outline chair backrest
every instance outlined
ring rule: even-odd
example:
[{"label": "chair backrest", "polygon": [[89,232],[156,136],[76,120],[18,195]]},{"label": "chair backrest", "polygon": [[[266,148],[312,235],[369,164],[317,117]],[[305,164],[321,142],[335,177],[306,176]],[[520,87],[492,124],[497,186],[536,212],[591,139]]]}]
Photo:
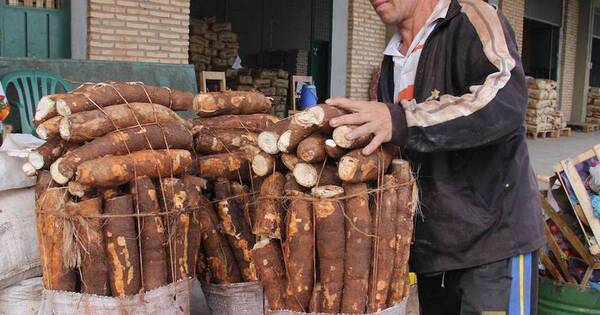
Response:
[{"label": "chair backrest", "polygon": [[7,96],[8,97],[12,89],[17,99],[9,99],[8,102],[12,109],[19,112],[21,128],[22,133],[29,133],[34,134],[35,128],[33,124],[33,120],[37,104],[42,97],[51,94],[71,91],[73,88],[71,84],[62,78],[52,73],[33,71],[20,71],[5,74],[0,80]]}]

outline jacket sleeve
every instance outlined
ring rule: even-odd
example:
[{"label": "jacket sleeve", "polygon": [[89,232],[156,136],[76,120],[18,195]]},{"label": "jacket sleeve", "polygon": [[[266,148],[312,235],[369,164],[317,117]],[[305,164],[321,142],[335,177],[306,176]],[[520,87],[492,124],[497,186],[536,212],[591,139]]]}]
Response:
[{"label": "jacket sleeve", "polygon": [[[483,2],[475,1],[463,1],[463,11],[470,24],[462,30],[461,39],[465,43],[458,43],[464,48],[465,56],[464,79],[457,82],[464,85],[465,94],[456,96],[452,95],[441,95],[436,99],[426,100],[422,103],[406,102],[402,104],[405,122],[398,124],[394,131],[393,140],[400,139],[405,148],[416,151],[425,152],[457,150],[483,146],[498,142],[520,130],[523,126],[527,102],[527,89],[523,70],[512,31],[506,19],[493,8]],[[402,115],[395,109],[389,108],[393,118],[400,119]]]}]

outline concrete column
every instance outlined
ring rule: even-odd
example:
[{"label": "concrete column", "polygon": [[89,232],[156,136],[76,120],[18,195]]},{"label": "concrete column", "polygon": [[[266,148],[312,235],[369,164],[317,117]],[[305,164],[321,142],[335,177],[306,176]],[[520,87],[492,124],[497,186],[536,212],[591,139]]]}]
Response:
[{"label": "concrete column", "polygon": [[589,81],[592,44],[592,40],[594,16],[594,5],[595,1],[591,0],[579,0],[579,19],[577,45],[577,56],[575,66],[575,76],[572,111],[571,116],[571,122],[584,123],[586,119],[586,112]]},{"label": "concrete column", "polygon": [[332,36],[330,86],[330,94],[332,97],[337,96],[346,96],[347,57],[348,41],[348,0],[333,0],[332,21]]},{"label": "concrete column", "polygon": [[70,14],[71,25],[70,29],[71,43],[71,59],[87,59],[88,15],[88,1],[71,1],[70,4],[71,9]]}]

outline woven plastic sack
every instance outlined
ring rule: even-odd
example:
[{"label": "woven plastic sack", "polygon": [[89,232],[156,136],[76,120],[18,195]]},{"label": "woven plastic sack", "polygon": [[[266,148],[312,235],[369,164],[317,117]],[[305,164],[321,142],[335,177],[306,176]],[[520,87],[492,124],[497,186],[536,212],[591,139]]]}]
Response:
[{"label": "woven plastic sack", "polygon": [[192,279],[186,279],[144,293],[122,298],[109,297],[60,291],[44,290],[39,315],[77,315],[81,314],[90,315],[143,315],[150,314],[173,315],[186,315],[190,314],[190,299],[193,282]]},{"label": "woven plastic sack", "polygon": [[[375,313],[368,313],[367,315],[406,315],[406,309],[408,298],[406,298],[401,302],[394,306],[380,311]],[[291,311],[281,310],[274,311],[270,310],[265,313],[271,315],[331,315],[333,314],[319,313],[304,313]],[[346,315],[344,314],[335,314],[338,315]]]},{"label": "woven plastic sack", "polygon": [[42,295],[43,286],[41,277],[37,277],[22,281],[0,291],[0,314],[5,315],[37,314],[40,306]]},{"label": "woven plastic sack", "polygon": [[256,315],[265,313],[264,303],[263,288],[259,282],[251,282],[247,283],[240,283],[223,285],[209,284],[205,284],[202,288],[206,298],[209,307],[214,315]]},{"label": "woven plastic sack", "polygon": [[599,165],[589,169],[590,175],[591,176],[589,184],[591,190],[593,190],[596,194],[600,194],[600,165]]}]

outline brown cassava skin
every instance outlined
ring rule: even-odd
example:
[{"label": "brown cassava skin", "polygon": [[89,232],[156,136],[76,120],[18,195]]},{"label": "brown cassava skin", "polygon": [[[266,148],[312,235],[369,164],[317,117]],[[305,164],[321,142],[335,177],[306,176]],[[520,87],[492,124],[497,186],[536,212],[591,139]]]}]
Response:
[{"label": "brown cassava skin", "polygon": [[285,167],[292,173],[296,165],[300,162],[302,162],[295,154],[285,153],[280,154],[280,158]]},{"label": "brown cassava skin", "polygon": [[225,153],[201,157],[197,161],[198,171],[198,175],[203,178],[210,180],[215,180],[218,178],[225,178],[233,180],[248,179],[250,168],[250,163],[247,158],[245,153],[240,151],[229,153]]},{"label": "brown cassava skin", "polygon": [[327,139],[327,135],[316,133],[301,141],[298,146],[296,151],[296,155],[303,161],[307,163],[318,163],[323,161],[327,156],[325,149],[325,142]]},{"label": "brown cassava skin", "polygon": [[393,160],[391,167],[391,172],[396,178],[398,182],[401,186],[398,189],[396,233],[396,251],[394,259],[394,266],[390,283],[390,290],[388,296],[387,303],[388,307],[396,304],[403,300],[408,294],[409,283],[408,266],[414,223],[413,219],[415,206],[413,202],[417,203],[417,198],[413,199],[413,184],[407,185],[412,179],[411,169],[408,161],[400,160]]},{"label": "brown cassava skin", "polygon": [[355,126],[345,126],[347,125],[338,127],[333,131],[332,138],[338,147],[346,149],[354,149],[361,148],[366,146],[370,143],[373,138],[372,134],[367,135],[354,139],[350,140],[346,138],[347,134],[357,127]]},{"label": "brown cassava skin", "polygon": [[307,192],[307,188],[302,186],[297,183],[293,174],[289,173],[287,174],[286,175],[286,183],[284,187],[284,192],[286,196],[295,196],[299,194],[303,194]]},{"label": "brown cassava skin", "polygon": [[184,174],[188,172],[192,169],[192,160],[190,151],[173,149],[174,150],[150,150],[138,151],[127,155],[117,156],[108,156],[84,162],[78,166],[76,174],[76,182],[88,186],[109,188],[121,185],[129,182],[137,176],[148,176],[152,178]]},{"label": "brown cassava skin", "polygon": [[274,172],[276,168],[276,161],[274,156],[262,151],[253,157],[252,162],[252,167],[253,173],[259,176],[266,176]]},{"label": "brown cassava skin", "polygon": [[178,123],[187,127],[189,123],[185,121],[170,109],[164,106],[156,104],[138,103],[131,103],[105,107],[101,110],[93,110],[82,112],[65,117],[63,117],[60,123],[60,137],[70,142],[83,142],[92,140],[113,131],[141,125],[154,124]]},{"label": "brown cassava skin", "polygon": [[58,109],[63,106],[68,108],[68,112],[59,110],[59,114],[66,115],[97,109],[97,107],[105,107],[117,104],[141,102],[157,104],[165,106],[174,110],[187,110],[191,109],[194,95],[192,93],[170,89],[166,87],[159,87],[146,85],[114,82],[109,82],[110,86],[106,84],[99,84],[88,87],[80,93],[68,93],[56,97]]},{"label": "brown cassava skin", "polygon": [[338,175],[341,180],[348,183],[359,183],[377,179],[380,175],[386,171],[397,152],[397,147],[390,144],[386,144],[367,157],[362,154],[362,149],[357,149],[350,152],[342,157],[338,165]]},{"label": "brown cassava skin", "polygon": [[312,313],[320,313],[321,311],[321,306],[323,298],[322,286],[320,282],[316,282],[318,283],[315,283],[311,297],[309,308],[309,312]]},{"label": "brown cassava skin", "polygon": [[40,124],[36,129],[36,133],[43,139],[46,140],[52,138],[56,138],[60,137],[60,133],[59,128],[62,117],[56,116],[49,119]]},{"label": "brown cassava skin", "polygon": [[40,197],[48,188],[55,187],[56,183],[53,182],[50,174],[49,171],[45,170],[41,170],[38,174],[36,179],[35,192],[35,196],[36,204]]},{"label": "brown cassava skin", "polygon": [[47,95],[41,98],[36,107],[36,111],[34,117],[34,124],[37,126],[43,122],[47,120],[57,116],[58,112],[56,107],[56,103],[57,99],[64,96],[68,94],[72,94],[85,92],[95,84],[88,84],[84,83],[68,93],[62,93]]},{"label": "brown cassava skin", "polygon": [[[51,138],[45,143],[30,153],[28,159],[31,164],[37,169],[48,169],[52,163],[62,155],[65,151],[66,145],[65,147],[66,142],[59,138]],[[34,162],[42,163],[38,165]],[[41,157],[41,161],[35,161],[36,159],[40,160]]]},{"label": "brown cassava skin", "polygon": [[280,152],[277,144],[278,140],[283,133],[288,129],[291,123],[291,119],[285,119],[279,121],[271,126],[267,129],[259,134],[257,141],[260,149],[270,154],[276,154]]},{"label": "brown cassava skin", "polygon": [[[106,245],[106,251],[109,264],[109,281],[112,295],[118,297],[122,297],[136,294],[140,292],[141,286],[140,261],[135,218],[131,217],[106,218],[104,229],[104,234]],[[121,196],[105,200],[105,215],[130,215],[134,213],[131,194]]]},{"label": "brown cassava skin", "polygon": [[205,255],[201,249],[198,253],[196,270],[197,274],[197,278],[203,286],[211,283],[212,276],[207,264]]},{"label": "brown cassava skin", "polygon": [[81,281],[81,293],[93,294],[97,295],[106,296],[110,296],[110,288],[108,278],[108,263],[105,250],[105,245],[102,227],[102,219],[98,218],[86,218],[86,216],[103,214],[102,203],[101,198],[94,198],[76,203],[67,203],[67,212],[75,220],[75,228],[79,236],[78,243],[82,257],[81,264],[79,268]]},{"label": "brown cassava skin", "polygon": [[203,93],[196,95],[193,101],[193,109],[199,117],[209,117],[230,114],[244,114],[244,115],[268,112],[271,107],[271,101],[261,93],[255,92],[229,91],[225,92],[217,92]]},{"label": "brown cassava skin", "polygon": [[320,281],[323,287],[323,294],[321,306],[321,311],[327,313],[339,313],[341,305],[343,284],[344,284],[345,219],[343,209],[343,201],[330,199],[343,196],[343,188],[336,186],[324,186],[313,189],[313,206],[315,217],[317,256],[318,256]]},{"label": "brown cassava skin", "polygon": [[319,126],[317,125],[315,116],[312,112],[304,111],[292,116],[288,128],[282,133],[277,142],[278,151],[285,153],[291,153],[295,151],[300,142],[319,130]]},{"label": "brown cassava skin", "polygon": [[64,214],[66,204],[69,198],[69,195],[66,188],[62,187],[48,188],[43,191],[36,202],[37,213],[36,216],[36,223],[39,243],[40,259],[40,263],[42,271],[44,288],[51,290],[60,290],[64,291],[75,292],[77,281],[76,274],[74,270],[68,268],[63,258],[63,250],[64,240],[63,231],[66,221],[60,217]]},{"label": "brown cassava skin", "polygon": [[231,130],[223,129],[221,130],[209,130],[196,134],[195,145],[196,152],[207,155],[212,154],[216,154],[230,152],[238,150],[242,146],[251,144],[256,145],[258,134],[241,130]]},{"label": "brown cassava skin", "polygon": [[195,135],[206,130],[220,130],[224,129],[237,130],[258,133],[266,130],[279,121],[278,117],[267,114],[253,114],[249,115],[225,115],[207,118],[197,118],[192,121],[193,125],[192,130]]},{"label": "brown cassava skin", "polygon": [[[141,239],[142,251],[142,281],[144,291],[148,291],[168,284],[167,272],[168,272],[167,254],[165,245],[166,243],[165,226],[161,215],[141,217],[139,220],[140,224],[139,231]],[[143,176],[133,180],[130,186],[135,205],[140,214],[145,214],[154,213],[159,214],[160,210],[156,188],[153,182],[149,177]]]},{"label": "brown cassava skin", "polygon": [[313,289],[314,262],[314,234],[312,206],[309,195],[304,194],[300,191],[291,189],[286,194],[290,199],[290,203],[286,221],[286,238],[283,243],[283,252],[285,259],[288,277],[286,296],[286,308],[293,311],[304,312],[308,311]]},{"label": "brown cassava skin", "polygon": [[202,178],[186,175],[182,178],[187,195],[185,207],[189,214],[190,218],[190,223],[188,239],[188,268],[191,277],[195,277],[199,274],[197,269],[200,249],[201,245],[201,230],[200,215],[199,211],[200,203],[206,200],[199,197],[202,193],[202,187],[206,184]]},{"label": "brown cassava skin", "polygon": [[164,178],[160,180],[162,193],[161,197],[163,201],[162,205],[165,212],[177,211],[178,212],[166,216],[168,236],[168,258],[169,270],[168,274],[169,284],[186,278],[190,275],[188,261],[188,250],[190,217],[188,213],[184,211],[187,198],[187,194],[183,182],[177,178]]},{"label": "brown cassava skin", "polygon": [[371,234],[372,224],[371,214],[369,208],[369,201],[368,188],[366,184],[362,183],[358,184],[344,184],[345,195],[350,198],[345,200],[345,211],[348,218],[345,226],[346,236],[344,265],[345,269],[344,274],[344,288],[341,307],[341,313],[361,314],[364,313],[366,307],[372,246]]},{"label": "brown cassava skin", "polygon": [[367,312],[375,312],[386,308],[387,300],[396,249],[396,226],[397,204],[397,188],[391,188],[398,185],[395,175],[385,175],[383,179],[383,192],[379,207],[375,205],[373,213],[373,223],[372,227],[375,237],[373,240],[373,257],[372,268],[369,280],[369,284]]},{"label": "brown cassava skin", "polygon": [[325,149],[327,156],[333,159],[338,160],[350,151],[347,150],[338,146],[337,145],[333,139],[327,139],[325,145]]},{"label": "brown cassava skin", "polygon": [[126,129],[112,132],[104,136],[95,139],[77,148],[70,151],[63,156],[61,160],[56,163],[56,167],[60,175],[68,179],[72,178],[78,166],[83,162],[109,155],[122,155],[132,152],[143,150],[152,149],[156,150],[169,148],[170,149],[184,149],[189,150],[192,146],[192,134],[181,124],[172,123],[160,126],[155,124],[142,127],[133,127]]},{"label": "brown cassava skin", "polygon": [[[233,181],[231,184],[231,190],[233,195],[240,197],[232,199],[242,211],[244,217],[245,223],[249,228],[252,232],[252,222],[251,218],[253,218],[255,213],[256,205],[253,201],[255,197],[253,195],[249,195],[249,188],[243,185],[238,182]],[[252,245],[255,241],[252,234]]]},{"label": "brown cassava skin", "polygon": [[250,226],[247,225],[243,212],[236,202],[232,199],[226,199],[234,196],[228,180],[224,179],[220,179],[215,183],[214,190],[216,199],[219,200],[217,204],[217,212],[223,227],[223,231],[232,250],[238,266],[245,282],[257,281],[256,267],[250,255],[250,252],[254,243],[254,238],[251,232]]},{"label": "brown cassava skin", "polygon": [[206,261],[210,270],[214,282],[218,284],[226,284],[242,282],[242,277],[230,247],[225,238],[219,231],[219,221],[217,216],[212,207],[212,204],[203,195],[199,195],[202,201],[199,208],[199,217],[201,225],[202,235],[202,247],[206,255]]},{"label": "brown cassava skin", "polygon": [[281,248],[278,241],[274,239],[265,238],[264,240],[257,242],[251,252],[252,257],[255,262],[259,278],[264,288],[264,293],[267,298],[271,310],[281,310],[286,308],[285,296],[286,288],[285,289],[286,277],[285,268]]},{"label": "brown cassava skin", "polygon": [[96,188],[89,186],[80,184],[76,182],[72,181],[70,181],[67,186],[70,194],[79,198],[85,199],[86,198],[93,196],[95,196],[98,190]]},{"label": "brown cassava skin", "polygon": [[275,172],[264,180],[260,189],[260,196],[256,210],[252,227],[253,227],[253,233],[258,236],[262,236],[277,239],[281,239],[283,210],[281,197],[284,195],[284,188],[286,181],[285,176],[279,172]]}]

